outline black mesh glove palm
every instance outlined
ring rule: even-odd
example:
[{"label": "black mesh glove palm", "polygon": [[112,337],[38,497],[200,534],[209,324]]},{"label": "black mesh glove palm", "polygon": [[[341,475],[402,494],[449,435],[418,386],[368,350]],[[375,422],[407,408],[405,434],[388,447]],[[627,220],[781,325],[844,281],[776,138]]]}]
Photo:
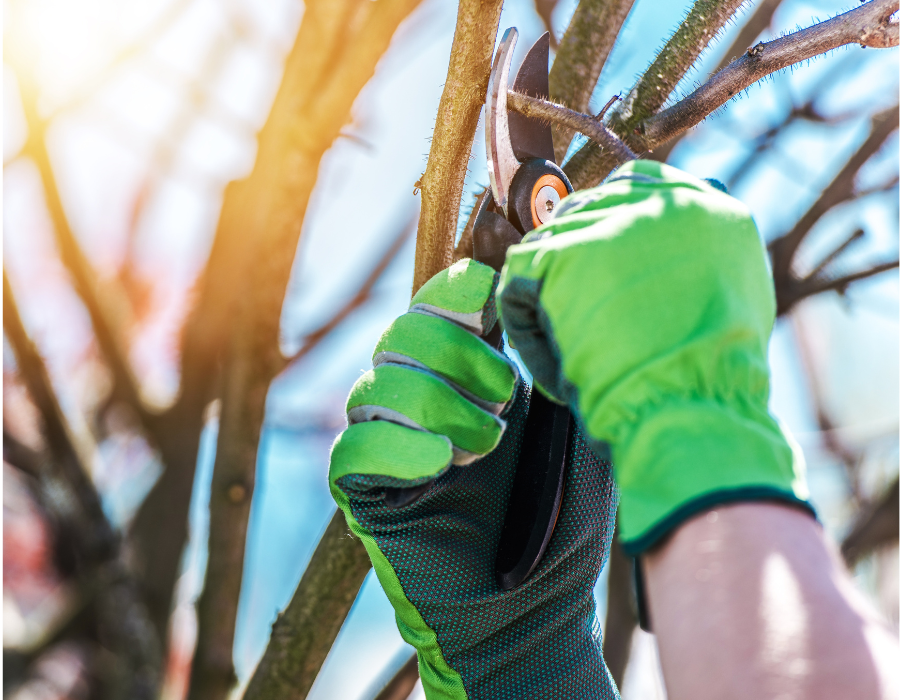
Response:
[{"label": "black mesh glove palm", "polygon": [[[378,365],[350,395],[351,426],[334,445],[330,475],[332,491],[350,526],[365,544],[381,583],[395,609],[401,635],[417,649],[422,682],[428,698],[512,699],[531,698],[607,699],[619,697],[601,656],[601,643],[592,590],[607,557],[615,519],[616,495],[610,467],[589,450],[579,430],[573,431],[567,453],[565,494],[555,532],[538,567],[520,587],[502,592],[493,567],[522,441],[531,390],[520,381],[510,402],[497,404],[502,438],[488,455],[471,462],[472,432],[479,424],[494,428],[473,409],[486,403],[477,397],[485,377],[464,379],[460,367],[484,366],[484,342],[473,344],[445,342],[448,323],[458,330],[464,318],[488,319],[484,324],[467,328],[490,333],[496,276],[485,266],[466,261],[433,279],[413,300],[413,310],[393,324],[377,347],[376,364],[390,357],[393,375],[403,371],[428,374],[428,381],[443,383],[439,392],[420,388],[428,384],[418,377],[406,382],[389,376],[378,389]],[[415,501],[398,507],[391,498],[394,488],[425,485],[424,491]],[[454,410],[454,416],[473,415],[463,426],[445,416],[459,400],[472,405]],[[417,312],[432,317],[427,325],[405,319]],[[404,337],[397,329],[416,326],[416,339]],[[457,393],[451,401],[441,393],[447,388]],[[358,409],[360,393],[365,395],[365,411]],[[457,449],[466,438],[470,448]],[[377,401],[391,405],[379,411]],[[404,348],[418,357],[404,356]]]}]

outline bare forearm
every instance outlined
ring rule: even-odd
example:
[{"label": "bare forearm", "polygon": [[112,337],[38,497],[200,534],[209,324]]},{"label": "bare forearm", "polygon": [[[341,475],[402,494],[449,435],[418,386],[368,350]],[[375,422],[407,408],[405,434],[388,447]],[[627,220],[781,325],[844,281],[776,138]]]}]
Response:
[{"label": "bare forearm", "polygon": [[642,557],[652,625],[658,639],[661,661],[670,699],[737,698],[767,699],[898,698],[898,646],[896,637],[882,624],[857,593],[818,524],[806,513],[788,506],[771,503],[748,503],[721,507],[688,521],[658,548]]}]

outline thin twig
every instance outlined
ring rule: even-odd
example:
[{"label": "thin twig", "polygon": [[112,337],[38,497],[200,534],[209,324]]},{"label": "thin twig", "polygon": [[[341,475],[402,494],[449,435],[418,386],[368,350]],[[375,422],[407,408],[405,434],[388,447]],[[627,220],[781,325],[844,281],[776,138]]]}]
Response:
[{"label": "thin twig", "polygon": [[[116,321],[123,315],[114,313],[112,297],[101,295],[98,285],[99,276],[81,247],[66,214],[46,144],[46,123],[38,115],[36,96],[32,89],[22,89],[22,104],[28,129],[28,136],[24,150],[34,161],[39,171],[60,257],[72,280],[74,288],[88,312],[97,342],[113,376],[113,394],[128,404],[141,419],[150,436],[154,435],[152,416],[142,400],[139,384],[131,368],[121,324]],[[118,302],[125,295],[116,295]]]},{"label": "thin twig", "polygon": [[864,229],[856,229],[852,234],[823,258],[806,276],[808,278],[814,278],[820,275],[825,268],[840,255],[848,249],[852,245],[863,238],[865,234]]},{"label": "thin twig", "polygon": [[740,58],[731,63],[683,100],[645,120],[640,125],[644,148],[651,148],[668,140],[697,124],[740,92],[767,75],[841,46],[855,43],[865,47],[886,48],[898,45],[898,24],[889,20],[900,7],[900,0],[872,0],[863,5],[831,19],[766,43],[761,42],[752,47]]},{"label": "thin twig", "polygon": [[598,121],[602,121],[610,108],[617,102],[621,100],[621,96],[618,94],[612,96],[594,118]]},{"label": "thin twig", "polygon": [[490,187],[485,187],[476,195],[474,204],[471,210],[458,242],[454,250],[453,259],[457,261],[464,258],[471,258],[474,256],[473,243],[473,235],[475,220],[482,203],[485,197],[490,191]]},{"label": "thin twig", "polygon": [[[561,42],[549,74],[550,100],[566,105],[579,112],[587,112],[592,94],[610,52],[635,0],[580,0]],[[575,131],[563,124],[553,123],[553,138],[556,163],[562,163]]]},{"label": "thin twig", "polygon": [[799,299],[810,295],[805,292],[816,287],[802,286],[793,271],[794,260],[801,243],[824,214],[835,206],[854,197],[856,175],[873,154],[878,152],[897,127],[900,110],[895,106],[873,116],[870,134],[813,204],[789,232],[772,241],[768,246],[772,264],[779,315],[786,313]]},{"label": "thin twig", "polygon": [[890,270],[897,269],[900,264],[900,260],[890,260],[853,273],[831,278],[816,278],[803,280],[792,298],[793,305],[805,298],[827,291],[838,291],[843,292],[851,283],[877,275]]},{"label": "thin twig", "polygon": [[453,257],[453,246],[459,210],[470,152],[487,87],[493,50],[503,0],[460,0],[447,77],[439,106],[426,169],[416,186],[421,190],[422,204],[417,236],[413,293],[435,274],[451,264]]},{"label": "thin twig", "polygon": [[366,277],[359,286],[356,292],[328,321],[304,337],[299,349],[289,357],[285,359],[285,365],[294,364],[307,355],[329,334],[371,298],[374,287],[387,268],[396,258],[416,228],[417,218],[412,218],[408,224],[402,227]]},{"label": "thin twig", "polygon": [[563,125],[575,132],[580,132],[600,145],[620,164],[637,158],[634,152],[602,123],[589,116],[548,101],[518,93],[511,90],[507,94],[507,103],[509,108],[528,117],[540,119],[553,123]]}]

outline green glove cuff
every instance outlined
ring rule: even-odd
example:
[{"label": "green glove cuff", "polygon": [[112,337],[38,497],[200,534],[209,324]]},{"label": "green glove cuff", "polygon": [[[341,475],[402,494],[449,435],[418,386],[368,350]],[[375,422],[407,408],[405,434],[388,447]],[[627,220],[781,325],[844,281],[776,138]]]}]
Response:
[{"label": "green glove cuff", "polygon": [[794,452],[776,422],[767,413],[697,398],[692,400],[655,406],[645,415],[638,417],[633,429],[617,444],[616,457],[629,468],[616,471],[621,500],[619,517],[620,539],[625,552],[632,556],[648,549],[684,520],[714,505],[726,502],[776,499],[808,506],[801,454]]}]

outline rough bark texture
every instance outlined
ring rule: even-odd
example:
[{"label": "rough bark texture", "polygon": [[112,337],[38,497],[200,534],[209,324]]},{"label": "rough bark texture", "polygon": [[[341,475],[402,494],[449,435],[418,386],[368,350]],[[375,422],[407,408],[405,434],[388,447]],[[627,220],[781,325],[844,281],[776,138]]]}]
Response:
[{"label": "rough bark texture", "polygon": [[349,533],[343,513],[336,511],[320,541],[289,604],[273,625],[270,642],[245,692],[244,700],[301,700],[306,697],[370,568],[369,559],[361,543]]},{"label": "rough bark texture", "polygon": [[[655,113],[666,101],[675,87],[692,66],[701,52],[741,5],[744,0],[698,0],[677,30],[621,103],[613,109],[608,120],[610,128],[637,153],[646,151],[634,137],[634,132],[640,122]],[[571,158],[564,169],[577,190],[590,187],[602,181],[616,165],[615,157],[589,142]]]},{"label": "rough bark texture", "polygon": [[485,99],[502,0],[460,0],[447,78],[439,106],[426,169],[416,186],[421,192],[422,204],[417,236],[413,293],[435,274],[452,263],[455,235],[468,161],[482,105]]},{"label": "rough bark texture", "polygon": [[[756,38],[770,26],[775,13],[784,0],[763,0],[753,8],[752,13],[724,53],[722,58],[711,74],[715,74],[727,66],[735,58],[749,49]],[[683,132],[652,151],[651,158],[662,162],[666,162],[681,138],[688,132]]]},{"label": "rough bark texture", "polygon": [[900,8],[898,0],[873,0],[866,4],[826,21],[766,43],[760,43],[750,48],[739,58],[714,75],[709,81],[673,106],[644,121],[640,126],[645,150],[666,141],[698,123],[737,94],[765,76],[789,66],[848,44],[856,43],[865,47],[884,48],[896,46],[900,35],[897,23],[889,23],[890,16]]},{"label": "rough bark texture", "polygon": [[[590,100],[604,65],[629,12],[635,0],[582,0],[578,5],[561,42],[549,74],[550,99],[565,105],[578,112],[587,112]],[[556,162],[561,164],[576,130],[570,125],[555,123],[553,127],[553,139]]]}]

